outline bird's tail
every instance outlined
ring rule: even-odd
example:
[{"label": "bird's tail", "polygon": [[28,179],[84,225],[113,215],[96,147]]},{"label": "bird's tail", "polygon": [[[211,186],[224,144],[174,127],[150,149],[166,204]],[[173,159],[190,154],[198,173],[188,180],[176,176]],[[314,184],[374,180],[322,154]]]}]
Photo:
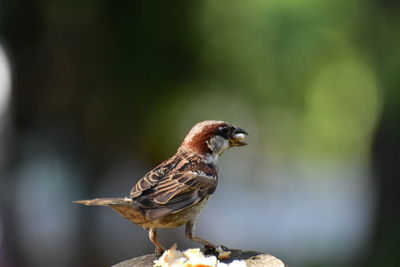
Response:
[{"label": "bird's tail", "polygon": [[106,206],[110,207],[117,212],[122,216],[126,218],[132,222],[143,226],[143,225],[147,220],[145,216],[144,211],[130,198],[97,198],[99,199],[83,200],[73,201],[73,203],[80,204],[89,205],[102,206]]},{"label": "bird's tail", "polygon": [[126,206],[132,205],[132,199],[128,198],[96,198],[98,199],[84,200],[80,200],[74,201],[72,202],[78,204],[91,205],[104,206],[108,206],[123,205],[121,206],[128,205]]}]

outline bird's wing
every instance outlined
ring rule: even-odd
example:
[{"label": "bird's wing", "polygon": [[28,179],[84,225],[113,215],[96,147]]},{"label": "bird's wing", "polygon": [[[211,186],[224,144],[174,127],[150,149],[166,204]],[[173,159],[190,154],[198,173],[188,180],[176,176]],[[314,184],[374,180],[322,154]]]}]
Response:
[{"label": "bird's wing", "polygon": [[134,199],[140,205],[143,210],[145,210],[149,220],[153,220],[169,214],[178,212],[201,201],[215,190],[217,183],[216,177],[210,177],[201,173],[190,171],[173,174],[161,180],[152,188],[143,192],[140,196]]},{"label": "bird's wing", "polygon": [[157,185],[158,181],[159,182],[171,173],[182,160],[176,155],[171,158],[163,162],[144,176],[144,177],[140,179],[137,183],[132,189],[130,193],[130,197],[134,199],[141,195],[145,191],[150,189]]}]

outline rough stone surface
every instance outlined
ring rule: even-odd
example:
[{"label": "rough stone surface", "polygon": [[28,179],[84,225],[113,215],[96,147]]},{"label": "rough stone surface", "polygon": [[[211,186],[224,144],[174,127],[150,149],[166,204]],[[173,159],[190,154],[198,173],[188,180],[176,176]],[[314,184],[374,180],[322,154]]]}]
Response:
[{"label": "rough stone surface", "polygon": [[281,260],[271,255],[267,254],[261,254],[250,258],[246,260],[246,263],[248,267],[282,267],[287,266]]},{"label": "rough stone surface", "polygon": [[[231,251],[231,255],[230,259],[222,261],[223,262],[228,263],[239,259],[246,260],[247,266],[250,267],[287,267],[284,262],[271,255],[252,251],[244,251],[236,249],[228,249]],[[117,264],[112,267],[152,267],[154,264],[154,260],[157,259],[154,254],[149,254],[124,261]],[[213,253],[209,253],[209,255]]]}]

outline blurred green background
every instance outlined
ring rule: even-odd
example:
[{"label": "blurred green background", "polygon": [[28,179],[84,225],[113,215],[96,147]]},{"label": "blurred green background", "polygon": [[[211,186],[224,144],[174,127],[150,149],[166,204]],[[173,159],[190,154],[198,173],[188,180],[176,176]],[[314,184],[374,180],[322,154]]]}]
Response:
[{"label": "blurred green background", "polygon": [[[291,266],[393,266],[397,265],[400,240],[399,186],[400,130],[400,74],[400,4],[396,1],[359,0],[213,1],[80,1],[0,0],[0,266],[106,266],[153,251],[144,230],[121,218],[110,209],[73,206],[71,200],[86,198],[127,196],[134,183],[154,166],[174,153],[188,130],[197,122],[209,119],[225,120],[246,129],[250,134],[247,147],[228,151],[221,159],[219,188],[200,217],[197,233],[202,237],[227,246],[268,252],[282,259]],[[177,241],[182,248],[198,245],[185,240],[182,228],[161,231],[161,242],[168,247]]]}]

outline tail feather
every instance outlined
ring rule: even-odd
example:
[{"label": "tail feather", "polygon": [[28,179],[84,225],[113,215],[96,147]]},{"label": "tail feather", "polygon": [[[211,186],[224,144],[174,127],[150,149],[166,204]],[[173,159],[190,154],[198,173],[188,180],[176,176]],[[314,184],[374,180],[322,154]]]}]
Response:
[{"label": "tail feather", "polygon": [[80,204],[89,205],[106,206],[110,207],[121,215],[126,218],[132,222],[143,226],[147,221],[142,209],[130,198],[97,198],[99,199],[83,200],[73,201],[73,203]]},{"label": "tail feather", "polygon": [[91,205],[104,206],[123,205],[131,205],[132,203],[132,199],[128,198],[96,198],[98,199],[84,200],[80,200],[74,201],[72,202],[78,204]]}]

